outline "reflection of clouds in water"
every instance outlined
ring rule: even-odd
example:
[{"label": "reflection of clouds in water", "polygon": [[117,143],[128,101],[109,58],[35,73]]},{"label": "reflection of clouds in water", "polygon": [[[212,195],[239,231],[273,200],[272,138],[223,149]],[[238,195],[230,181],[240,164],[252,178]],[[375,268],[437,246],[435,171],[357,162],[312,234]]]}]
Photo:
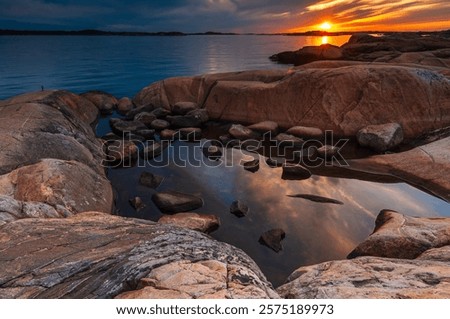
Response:
[{"label": "reflection of clouds in water", "polygon": [[[199,188],[206,203],[201,212],[219,214],[223,224],[213,236],[239,247],[249,254],[272,280],[283,281],[289,273],[300,266],[335,259],[342,259],[373,231],[375,219],[381,209],[392,209],[409,215],[420,216],[445,215],[442,211],[449,208],[447,204],[404,183],[394,184],[384,184],[354,179],[327,177],[314,175],[309,180],[293,181],[281,179],[282,169],[267,167],[264,156],[260,158],[260,169],[255,173],[250,173],[237,164],[243,157],[239,151],[233,151],[235,167],[193,167],[186,169],[181,169],[185,175],[183,184],[179,190],[192,191]],[[257,240],[263,232],[276,227],[284,228],[287,238],[282,242],[283,251],[277,254],[258,244]],[[237,219],[229,213],[229,204],[236,199],[240,199],[250,207],[250,214],[242,219]],[[290,198],[287,194],[313,194],[342,201],[344,205],[318,203],[298,198]]]}]

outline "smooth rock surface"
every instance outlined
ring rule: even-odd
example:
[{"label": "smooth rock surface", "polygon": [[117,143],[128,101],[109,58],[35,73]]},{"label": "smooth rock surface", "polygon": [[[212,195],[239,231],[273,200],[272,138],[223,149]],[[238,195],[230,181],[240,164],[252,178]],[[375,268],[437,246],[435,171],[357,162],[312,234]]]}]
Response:
[{"label": "smooth rock surface", "polygon": [[[0,298],[113,298],[125,292],[130,292],[143,286],[139,283],[152,281],[160,294],[168,297],[166,287],[177,284],[172,290],[178,291],[172,297],[180,297],[180,290],[185,291],[192,298],[199,298],[204,295],[213,298],[279,298],[254,262],[242,251],[227,244],[218,242],[199,232],[158,224],[148,221],[126,218],[90,212],[63,219],[22,219],[0,227],[0,250],[2,254],[0,261]],[[202,273],[207,275],[213,273],[211,279],[216,285],[201,284]],[[191,271],[183,267],[180,263],[198,265]]]},{"label": "smooth rock surface", "polygon": [[158,221],[158,223],[165,224],[169,224],[198,231],[209,234],[215,230],[220,226],[220,220],[217,216],[213,215],[209,215],[193,213],[178,213],[178,214],[162,216]]},{"label": "smooth rock surface", "polygon": [[296,126],[289,128],[286,132],[286,134],[289,134],[300,138],[307,139],[319,139],[323,138],[324,133],[321,129],[313,127],[297,126]]},{"label": "smooth rock surface", "polygon": [[112,95],[108,93],[101,91],[90,91],[82,94],[80,95],[93,103],[99,110],[102,114],[108,114],[112,113],[119,103],[119,101]]},{"label": "smooth rock surface", "polygon": [[277,123],[272,121],[264,121],[262,122],[256,123],[252,125],[251,125],[247,127],[253,131],[255,131],[261,133],[265,133],[269,132],[273,134],[277,134],[279,127]]},{"label": "smooth rock surface", "polygon": [[160,192],[153,195],[152,199],[155,204],[163,213],[168,214],[172,214],[180,212],[188,212],[199,208],[203,206],[203,199],[199,197],[189,194],[171,191],[167,191],[163,192]]},{"label": "smooth rock surface", "polygon": [[128,112],[132,110],[134,107],[134,105],[131,100],[127,97],[124,97],[118,100],[117,110],[120,114],[124,115]]},{"label": "smooth rock surface", "polygon": [[350,169],[378,174],[387,174],[395,176],[412,184],[425,188],[440,197],[450,201],[450,180],[448,177],[450,170],[450,136],[431,143],[417,147],[411,150],[395,154],[378,155],[363,159],[359,159],[349,160]]},{"label": "smooth rock surface", "polygon": [[442,74],[442,68],[415,66],[403,66],[379,63],[369,64],[328,61],[321,68],[308,66],[287,71],[283,70],[251,71],[169,79],[152,84],[139,92],[133,100],[138,105],[154,103],[167,109],[178,101],[189,101],[197,103],[208,111],[209,117],[214,120],[237,121],[251,124],[268,120],[276,122],[284,129],[299,125],[319,128],[324,131],[331,130],[338,136],[354,136],[362,127],[393,122],[397,122],[403,127],[405,138],[413,138],[428,131],[450,125],[450,82],[446,76]]},{"label": "smooth rock surface", "polygon": [[361,243],[349,254],[348,258],[354,258],[360,256],[369,256],[408,259],[413,259],[419,256],[426,251],[432,248],[438,248],[443,246],[450,245],[450,218],[417,218],[411,217],[389,210],[384,210],[377,216],[375,231],[366,240]]}]

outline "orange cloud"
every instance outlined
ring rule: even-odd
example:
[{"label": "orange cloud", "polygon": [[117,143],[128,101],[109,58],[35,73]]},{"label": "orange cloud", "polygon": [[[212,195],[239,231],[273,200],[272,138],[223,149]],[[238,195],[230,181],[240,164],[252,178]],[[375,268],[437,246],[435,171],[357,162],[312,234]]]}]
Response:
[{"label": "orange cloud", "polygon": [[325,21],[330,21],[333,25],[332,31],[418,31],[441,30],[450,28],[450,2],[446,0],[359,0],[355,1],[349,0],[322,0],[306,7],[298,13],[301,26],[291,27],[286,31],[293,32],[301,32],[313,30],[318,30],[320,25]]}]

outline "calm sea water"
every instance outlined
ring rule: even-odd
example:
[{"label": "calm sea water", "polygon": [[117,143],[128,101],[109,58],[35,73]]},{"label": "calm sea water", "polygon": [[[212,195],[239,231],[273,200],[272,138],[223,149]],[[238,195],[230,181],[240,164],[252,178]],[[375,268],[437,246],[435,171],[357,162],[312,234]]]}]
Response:
[{"label": "calm sea water", "polygon": [[142,88],[155,81],[174,76],[185,76],[205,73],[234,71],[267,68],[287,68],[271,62],[267,57],[281,51],[298,49],[306,45],[317,45],[326,41],[339,46],[348,40],[348,36],[330,37],[257,36],[201,36],[155,37],[96,36],[92,37],[74,36],[0,36],[0,99],[26,92],[40,90],[42,86],[47,89],[66,89],[76,93],[92,90],[104,90],[118,97],[133,96]]},{"label": "calm sea water", "polygon": [[[260,171],[251,173],[238,166],[213,168],[206,165],[195,167],[180,167],[173,162],[168,167],[156,168],[151,166],[109,169],[108,175],[116,192],[116,207],[120,215],[147,219],[156,221],[162,216],[150,198],[156,192],[138,184],[139,176],[145,170],[166,178],[158,190],[172,190],[197,194],[204,199],[205,204],[198,212],[217,215],[222,219],[221,227],[211,236],[241,248],[252,257],[275,286],[280,285],[292,271],[301,266],[345,257],[354,247],[372,232],[375,219],[381,209],[393,209],[413,216],[450,216],[448,203],[400,181],[385,181],[346,174],[331,175],[321,171],[315,171],[312,178],[302,181],[281,180],[281,168],[269,168],[262,157]],[[169,77],[216,72],[289,67],[272,63],[267,57],[280,51],[297,49],[306,45],[317,45],[327,41],[339,45],[344,43],[349,37],[324,38],[273,36],[205,36],[171,37],[0,37],[0,99],[21,93],[46,88],[65,89],[78,93],[90,90],[104,90],[119,97],[132,96],[145,86],[155,81]],[[282,227],[286,233],[282,251],[277,253],[258,243],[259,236],[268,229]],[[182,157],[202,157],[201,149],[190,143],[175,142],[167,151],[167,156]],[[299,193],[319,195],[343,201],[343,205],[323,204],[286,196]],[[244,218],[239,219],[229,213],[229,205],[238,198],[250,206],[250,213]],[[129,204],[128,199],[140,195],[147,207],[137,213]],[[97,132],[101,136],[109,131],[108,117],[99,121]],[[244,155],[237,151],[235,160]]]}]

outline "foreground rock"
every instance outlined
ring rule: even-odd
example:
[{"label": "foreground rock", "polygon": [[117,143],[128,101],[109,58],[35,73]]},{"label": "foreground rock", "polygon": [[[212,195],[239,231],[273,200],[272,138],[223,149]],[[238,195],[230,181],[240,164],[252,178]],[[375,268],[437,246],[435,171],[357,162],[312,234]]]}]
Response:
[{"label": "foreground rock", "polygon": [[358,246],[350,255],[351,260],[333,261],[311,266],[301,267],[288,277],[287,283],[276,289],[283,298],[432,298],[450,298],[450,268],[448,264],[450,260],[450,220],[446,218],[415,218],[403,215],[396,212],[384,210],[380,213],[377,219],[374,233],[365,241]]},{"label": "foreground rock", "polygon": [[[232,73],[207,75],[185,78],[174,78],[153,84],[144,89],[135,96],[134,101],[137,105],[154,104],[168,109],[175,103],[182,101],[189,101],[197,103],[208,111],[209,117],[214,120],[242,122],[250,124],[266,121],[274,121],[284,129],[299,125],[334,131],[334,135],[354,136],[362,127],[393,122],[397,122],[403,127],[405,138],[414,138],[428,131],[450,125],[450,82],[447,77],[441,74],[442,68],[414,66],[403,66],[379,63],[375,64],[346,63],[329,63],[320,67],[308,66],[291,70],[251,71]],[[239,135],[234,132],[234,137],[248,139],[250,134]]]},{"label": "foreground rock", "polygon": [[374,233],[368,237],[365,241],[360,244],[349,254],[349,258],[354,258],[360,256],[372,256],[393,258],[412,259],[416,258],[426,251],[432,248],[438,248],[443,246],[450,245],[450,219],[446,218],[416,218],[403,215],[393,211],[383,210],[377,217]]},{"label": "foreground rock", "polygon": [[180,212],[186,212],[197,209],[203,206],[203,199],[194,195],[171,191],[167,191],[154,194],[152,199],[155,204],[163,213],[168,214],[172,214]]},{"label": "foreground rock", "polygon": [[450,180],[447,173],[450,172],[450,136],[442,139],[413,149],[402,153],[373,156],[368,158],[363,159],[349,160],[350,169],[368,172],[378,174],[387,174],[395,176],[408,182],[425,188],[440,197],[450,201]]},{"label": "foreground rock", "polygon": [[[0,250],[2,254],[0,261],[0,298],[111,298],[128,291],[132,291],[151,284],[153,288],[151,298],[161,296],[177,298],[181,294],[190,298],[278,298],[278,294],[274,292],[255,263],[242,251],[227,244],[218,242],[201,233],[142,220],[129,219],[96,213],[84,213],[65,219],[27,219],[16,221],[0,227]],[[205,285],[202,279],[214,281],[215,285]],[[174,294],[168,294],[167,288],[173,290]],[[191,265],[188,272],[184,265]],[[207,276],[212,273],[217,275]]]},{"label": "foreground rock", "polygon": [[444,262],[425,260],[407,260],[370,257],[362,257],[351,260],[333,261],[311,266],[301,267],[288,277],[288,282],[276,290],[282,298],[295,299],[328,299],[359,298],[400,299],[411,298],[415,299],[438,298],[446,299],[450,297],[450,269],[448,265],[449,259]]},{"label": "foreground rock", "polygon": [[208,234],[218,229],[220,225],[220,220],[217,216],[213,215],[202,215],[195,213],[178,213],[178,214],[167,216],[169,215],[162,216],[158,221],[158,223],[163,224],[169,224],[202,232]]},{"label": "foreground rock", "polygon": [[375,125],[368,126],[358,131],[357,136],[358,143],[362,146],[369,147],[379,152],[384,152],[392,149],[396,147],[402,143],[403,139],[403,132],[402,128],[399,124],[395,123],[387,123],[389,124]]}]

